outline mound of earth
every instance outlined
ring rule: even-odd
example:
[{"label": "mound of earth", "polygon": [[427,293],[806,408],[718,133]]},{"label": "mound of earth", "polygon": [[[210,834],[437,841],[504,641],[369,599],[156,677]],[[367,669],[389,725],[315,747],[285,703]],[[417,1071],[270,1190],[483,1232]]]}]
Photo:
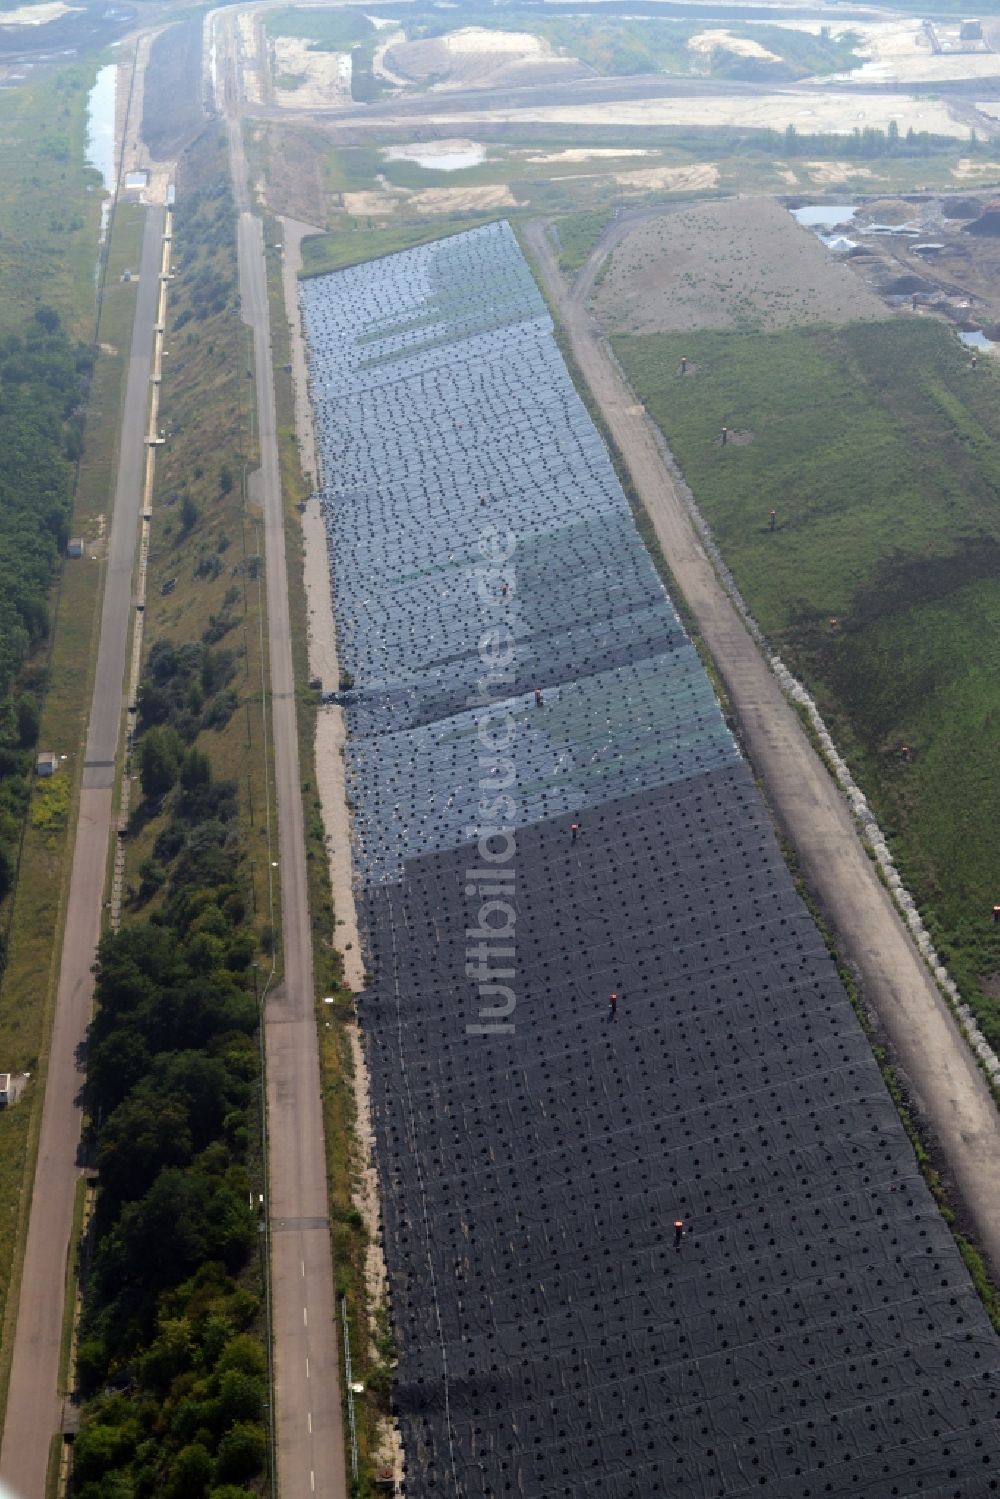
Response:
[{"label": "mound of earth", "polygon": [[979,217],[965,226],[965,232],[976,235],[991,236],[1000,236],[1000,204],[992,203],[983,210]]},{"label": "mound of earth", "polygon": [[930,293],[937,290],[936,284],[913,273],[905,273],[894,278],[885,284],[883,289],[886,294],[893,295],[911,295],[915,293]]},{"label": "mound of earth", "polygon": [[866,202],[857,212],[857,221],[886,225],[899,225],[911,222],[917,215],[914,205],[897,198],[888,198]]},{"label": "mound of earth", "polygon": [[566,81],[594,75],[594,70],[576,58],[559,56],[546,41],[530,33],[467,27],[441,36],[393,44],[386,52],[386,63],[394,73],[417,84],[440,90],[513,87]]},{"label": "mound of earth", "polygon": [[942,211],[946,218],[956,220],[970,220],[978,218],[984,206],[980,200],[969,197],[949,197],[942,200]]},{"label": "mound of earth", "polygon": [[596,292],[593,305],[600,320],[610,331],[641,333],[706,328],[754,328],[769,330],[816,322],[844,322],[887,317],[886,307],[847,266],[837,261],[814,234],[800,227],[786,210],[774,200],[749,198],[698,204],[640,222],[613,252],[610,268]]}]

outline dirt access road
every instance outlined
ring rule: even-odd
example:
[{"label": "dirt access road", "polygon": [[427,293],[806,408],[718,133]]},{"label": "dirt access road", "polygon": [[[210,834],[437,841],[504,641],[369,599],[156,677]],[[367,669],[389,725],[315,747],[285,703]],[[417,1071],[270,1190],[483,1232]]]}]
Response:
[{"label": "dirt access road", "polygon": [[78,1097],[83,1080],[80,1052],[91,1016],[94,981],[91,970],[100,929],[111,828],[115,763],[119,744],[139,514],[142,497],[154,323],[157,316],[164,210],[147,211],[121,430],[118,468],[95,674],[39,1144],[19,1302],[0,1466],[4,1482],[25,1499],[44,1495],[51,1439],[60,1429],[62,1399],[58,1386],[67,1265],[79,1161],[82,1114]]},{"label": "dirt access road", "polygon": [[264,1011],[268,1131],[268,1203],[278,1487],[283,1499],[346,1499],[347,1489],[339,1372],[339,1339],[330,1236],[326,1159],[315,1008],[315,990],[285,550],[284,523],[278,454],[265,253],[261,219],[250,213],[240,117],[234,105],[235,53],[232,18],[227,17],[218,34],[225,47],[227,113],[231,171],[238,217],[238,247],[241,314],[253,335],[261,466],[250,478],[250,495],[262,508],[266,558],[268,647],[281,898],[282,983],[267,994]]},{"label": "dirt access road", "polygon": [[603,257],[630,229],[638,216],[624,215],[609,226],[569,290],[560,274],[545,223],[529,223],[525,236],[546,289],[567,330],[575,358],[618,446],[670,567],[726,686],[754,772],[762,781],[770,805],[797,852],[804,876],[834,934],[840,951],[860,983],[862,996],[885,1030],[921,1120],[935,1139],[953,1194],[960,1200],[973,1234],[996,1275],[1000,1273],[1000,1189],[995,1170],[1000,1154],[1000,1114],[973,1056],[864,851],[845,800],[810,743],[796,715],[728,597],[698,539],[685,506],[675,488],[652,425],[614,364],[605,338],[585,308]]}]

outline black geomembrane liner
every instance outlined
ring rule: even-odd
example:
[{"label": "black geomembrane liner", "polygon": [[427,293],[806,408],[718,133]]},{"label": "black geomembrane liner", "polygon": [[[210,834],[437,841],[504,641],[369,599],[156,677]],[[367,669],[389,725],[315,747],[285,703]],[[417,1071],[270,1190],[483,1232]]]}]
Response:
[{"label": "black geomembrane liner", "polygon": [[[831,957],[790,876],[771,823],[695,653],[640,541],[607,453],[571,383],[540,297],[508,226],[499,223],[303,285],[341,661],[355,681],[344,693],[360,923],[370,984],[358,1001],[367,1053],[397,1365],[392,1399],[406,1450],[405,1493],[413,1499],[739,1499],[977,1499],[999,1492],[1000,1345],[932,1197]],[[475,707],[484,632],[501,622],[517,645],[503,707],[512,731],[504,765],[516,845],[500,876],[514,925],[511,1028],[484,1033],[473,949],[488,877],[471,829],[501,767],[484,759]],[[472,587],[470,572],[490,523],[517,538],[510,600]]]}]

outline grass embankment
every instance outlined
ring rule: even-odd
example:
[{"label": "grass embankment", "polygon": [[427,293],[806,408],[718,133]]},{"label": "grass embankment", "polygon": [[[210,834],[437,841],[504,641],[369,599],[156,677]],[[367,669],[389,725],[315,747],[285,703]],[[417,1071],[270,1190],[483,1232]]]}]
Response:
[{"label": "grass embankment", "polygon": [[[0,1001],[0,1048],[4,1070],[31,1071],[33,1082],[17,1107],[0,1114],[0,1306],[3,1310],[3,1353],[0,1359],[0,1410],[5,1403],[13,1325],[45,1075],[45,1049],[58,977],[58,962],[92,681],[104,567],[86,558],[64,562],[53,608],[54,619],[38,743],[68,757],[53,781],[36,783],[21,846]],[[121,284],[121,269],[137,264],[143,214],[137,209],[122,209],[116,216],[100,330],[103,349],[94,368],[74,503],[72,529],[101,551],[110,523],[121,404],[135,302],[135,284]],[[96,255],[96,235],[89,269]]]},{"label": "grass embankment", "polygon": [[[467,25],[512,32],[527,32],[545,39],[561,55],[579,58],[600,74],[615,75],[646,73],[704,74],[725,78],[780,81],[846,69],[858,61],[854,54],[857,38],[848,33],[814,35],[777,26],[729,24],[731,34],[756,42],[774,56],[747,57],[721,47],[692,49],[688,42],[706,27],[701,19],[632,18],[625,16],[552,16],[546,7],[504,7],[501,12],[485,0],[467,0],[459,21],[443,18],[438,9],[418,4],[406,6],[397,23],[409,39],[431,38]],[[361,52],[362,68],[370,68],[370,49],[379,34],[367,17],[336,12],[313,13],[294,7],[272,13],[267,22],[269,34],[313,39],[324,50]],[[371,97],[354,83],[355,100]],[[414,87],[425,88],[435,80],[430,74]]]},{"label": "grass embankment", "polygon": [[[372,1317],[381,1328],[380,1309],[371,1307],[365,1273],[367,1238],[365,1224],[354,1203],[353,1189],[362,1165],[359,1153],[353,1057],[348,1027],[354,1022],[354,1000],[343,982],[342,958],[335,945],[336,914],[332,904],[324,820],[315,777],[316,694],[301,687],[308,679],[306,600],[303,572],[303,536],[297,504],[307,496],[296,444],[292,382],[286,369],[291,357],[278,258],[269,254],[268,267],[277,421],[285,511],[286,551],[293,653],[298,694],[298,727],[316,987],[333,1262],[337,1297],[346,1297],[355,1377],[365,1385],[365,1394],[355,1400],[359,1456],[359,1499],[369,1493],[378,1440],[378,1420],[385,1412],[390,1384],[385,1359],[391,1349],[383,1336],[376,1337],[374,1349],[369,1332]],[[276,225],[265,228],[268,244],[278,240]]]},{"label": "grass embankment", "polygon": [[302,251],[303,262],[302,277],[306,278],[378,258],[467,231],[501,217],[497,212],[484,215],[452,219],[407,220],[378,227],[363,220],[349,220],[329,233],[310,237],[303,242]]},{"label": "grass embankment", "polygon": [[[801,330],[776,335],[712,334],[619,337],[614,347],[635,389],[665,433],[747,601],[772,643],[809,686],[889,837],[904,881],[917,898],[935,941],[993,1045],[1000,1046],[1000,1002],[984,988],[1000,971],[1000,931],[991,918],[997,898],[995,829],[1000,823],[1000,791],[995,745],[1000,713],[1000,439],[1000,372],[987,358],[975,369],[951,331],[929,320],[904,318],[880,324]],[[720,447],[721,426],[752,434],[752,441]],[[676,377],[682,353],[696,366],[693,377]]]},{"label": "grass embankment", "polygon": [[[244,500],[244,470],[254,466],[252,352],[247,328],[236,314],[235,222],[221,141],[206,135],[192,149],[181,169],[173,243],[176,277],[170,288],[159,418],[169,440],[157,453],[144,631],[145,657],[158,641],[213,655],[227,679],[225,699],[217,705],[211,725],[202,725],[197,685],[192,686],[188,718],[179,726],[183,737],[204,730],[215,777],[239,783],[241,830],[253,877],[253,909],[269,925],[261,682],[261,618],[258,582],[263,580],[262,537],[258,536],[259,510]],[[129,840],[125,874],[131,891],[137,889],[161,828],[158,818],[141,816]],[[156,724],[147,702],[143,721]]]},{"label": "grass embankment", "polygon": [[556,227],[558,237],[559,265],[564,274],[572,275],[584,265],[609,220],[609,213],[603,209],[581,211],[565,215],[559,219]]}]

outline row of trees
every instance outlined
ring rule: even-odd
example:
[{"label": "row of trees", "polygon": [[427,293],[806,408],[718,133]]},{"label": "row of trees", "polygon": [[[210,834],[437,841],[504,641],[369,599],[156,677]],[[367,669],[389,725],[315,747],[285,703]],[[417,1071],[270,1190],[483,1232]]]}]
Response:
[{"label": "row of trees", "polygon": [[[887,129],[870,126],[862,128],[856,127],[849,133],[821,133],[800,135],[793,123],[789,124],[782,135],[772,130],[760,133],[767,146],[789,156],[805,153],[810,156],[839,156],[851,158],[870,159],[888,156],[923,156],[938,152],[954,153],[957,147],[954,138],[915,131],[911,127],[901,134],[896,121],[890,121]],[[967,144],[971,150],[977,144],[974,135]]]},{"label": "row of trees", "polygon": [[254,962],[259,947],[247,921],[247,884],[234,785],[214,781],[209,756],[178,733],[177,721],[192,711],[191,694],[216,691],[228,678],[232,662],[203,649],[159,645],[150,653],[150,716],[140,743],[171,741],[183,768],[166,804],[167,818],[143,867],[142,901],[157,897],[150,915],[105,938],[99,948],[95,1013],[88,1044],[87,1102],[95,1137],[99,1184],[78,1362],[86,1413],[74,1454],[74,1494],[80,1499],[234,1499],[259,1492],[266,1463],[267,1364],[261,1340],[261,1274],[256,1196],[260,1107],[259,1018]]}]

